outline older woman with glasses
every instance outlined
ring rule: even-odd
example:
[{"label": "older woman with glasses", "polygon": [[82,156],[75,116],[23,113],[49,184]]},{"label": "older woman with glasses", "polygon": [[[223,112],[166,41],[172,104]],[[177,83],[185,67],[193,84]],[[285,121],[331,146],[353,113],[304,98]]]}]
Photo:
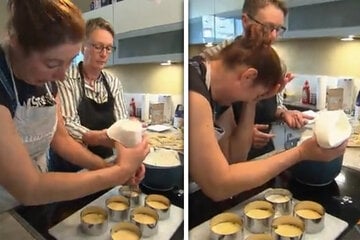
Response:
[{"label": "older woman with glasses", "polygon": [[[304,126],[311,117],[305,115],[298,111],[292,110],[288,110],[283,104],[283,98],[280,93],[275,96],[258,102],[256,108],[255,123],[253,129],[253,138],[252,147],[248,154],[248,160],[266,153],[274,149],[271,139],[275,136],[269,133],[269,124],[276,120],[283,120],[290,128],[300,128]],[[281,36],[286,30],[284,23],[287,13],[287,9],[283,0],[245,0],[242,10],[242,21],[244,32],[252,23],[261,26],[269,32],[269,37],[272,43]],[[227,107],[218,106],[218,118],[226,119],[222,121],[232,121],[234,126],[232,130],[228,129],[228,131],[236,131],[236,123],[240,115],[241,110],[240,103],[234,103],[231,108]],[[229,152],[229,161],[233,162],[240,157],[244,158],[244,152],[240,154],[237,150],[231,151],[225,139],[220,143],[225,152]],[[232,41],[227,41],[212,48],[206,50],[203,54],[204,57],[214,56],[220,52],[222,48],[228,45]],[[285,75],[288,82],[294,77],[289,73]]]},{"label": "older woman with glasses", "polygon": [[[111,54],[116,49],[113,45],[114,39],[114,32],[111,24],[102,18],[95,18],[87,21],[86,26],[86,34],[82,49],[85,59],[78,64],[73,64],[68,70],[64,81],[57,83],[59,90],[62,107],[61,109],[67,130],[73,138],[81,143],[94,153],[104,158],[110,157],[113,153],[112,148],[113,144],[106,134],[106,129],[117,120],[129,117],[123,94],[123,88],[121,82],[118,78],[103,70]],[[82,168],[64,160],[50,149],[48,163],[50,171],[77,171]]]}]

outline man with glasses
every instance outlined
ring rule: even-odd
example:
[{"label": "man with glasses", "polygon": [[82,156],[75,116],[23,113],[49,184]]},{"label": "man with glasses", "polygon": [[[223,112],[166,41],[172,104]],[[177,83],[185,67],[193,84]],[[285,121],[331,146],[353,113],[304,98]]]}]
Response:
[{"label": "man with glasses", "polygon": [[[106,129],[119,119],[128,118],[128,113],[123,94],[123,88],[119,79],[108,72],[103,70],[111,54],[116,49],[113,45],[114,39],[114,31],[110,23],[102,18],[95,18],[87,21],[86,26],[86,34],[82,49],[84,60],[69,67],[64,81],[57,82],[61,103],[61,109],[65,124],[70,135],[89,149],[89,150],[103,158],[107,158],[113,154],[112,147],[112,142],[108,137],[106,133]],[[79,171],[81,168],[63,160],[54,152],[50,149],[48,161],[49,170],[54,171]]]},{"label": "man with glasses", "polygon": [[[283,98],[281,92],[275,96],[269,99],[262,100],[257,103],[256,108],[255,124],[253,130],[253,140],[252,147],[248,155],[248,160],[264,154],[274,149],[271,140],[275,135],[268,133],[269,129],[269,124],[277,119],[283,120],[287,125],[293,128],[300,128],[304,126],[311,117],[304,115],[300,112],[287,110],[283,103]],[[245,29],[251,24],[258,24],[270,30],[270,38],[272,42],[278,39],[287,30],[284,26],[284,22],[288,11],[287,8],[282,0],[245,0],[242,10],[242,20],[243,28]],[[234,119],[233,129],[229,132],[233,132],[237,131],[236,127],[236,123],[241,114],[241,103],[236,103],[231,108],[218,106],[217,116],[219,123],[223,122],[227,122],[230,117]],[[208,56],[212,56],[236,39],[234,40],[227,40],[220,44],[211,48],[206,49],[203,54]],[[220,142],[220,144],[223,148],[227,148],[225,139],[224,143]],[[289,73],[285,76],[291,80],[294,77]],[[228,156],[231,162],[232,157]]]}]

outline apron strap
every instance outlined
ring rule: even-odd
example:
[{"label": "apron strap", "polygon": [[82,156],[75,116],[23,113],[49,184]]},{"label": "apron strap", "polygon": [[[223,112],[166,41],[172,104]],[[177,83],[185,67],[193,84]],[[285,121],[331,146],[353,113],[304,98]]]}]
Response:
[{"label": "apron strap", "polygon": [[[81,60],[78,65],[81,81],[81,88],[82,90],[80,94],[82,97],[86,97],[85,92],[85,80],[83,72],[83,63]],[[110,87],[103,72],[101,70],[101,79],[103,82],[108,95],[108,101],[113,101],[114,98],[111,92]]]},{"label": "apron strap", "polygon": [[17,101],[15,92],[14,92],[12,84],[10,80],[11,78],[11,73],[9,69],[5,66],[8,66],[7,62],[5,58],[6,57],[0,57],[0,84],[4,87],[5,91],[9,97],[11,101],[11,107],[10,111],[13,117],[17,106]]}]

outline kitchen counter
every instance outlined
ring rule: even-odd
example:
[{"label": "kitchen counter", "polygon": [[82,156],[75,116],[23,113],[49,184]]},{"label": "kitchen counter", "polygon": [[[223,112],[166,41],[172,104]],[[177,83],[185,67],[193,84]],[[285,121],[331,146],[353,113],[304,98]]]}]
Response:
[{"label": "kitchen counter", "polygon": [[[105,190],[80,199],[49,204],[38,206],[20,206],[10,212],[13,217],[36,239],[56,239],[48,233],[48,229],[49,229],[66,218],[86,205],[99,197],[109,190]],[[168,197],[173,204],[179,207],[183,208],[183,194],[182,190],[175,190],[164,192],[153,191],[141,186],[140,187],[145,194],[156,193],[160,193]],[[184,224],[182,223],[178,228],[170,240],[179,240],[184,238]],[[7,238],[11,240],[16,238]]]},{"label": "kitchen counter", "polygon": [[[56,239],[47,232],[50,228],[62,221],[74,213],[110,190],[108,189],[79,199],[37,206],[20,206],[0,217],[1,228],[7,228],[6,226],[13,223],[15,222],[17,226],[17,230],[11,231],[11,228],[5,232],[0,230],[0,238],[7,237],[6,239]],[[152,194],[152,193],[165,195],[170,199],[171,203],[181,208],[184,206],[184,198],[183,189],[174,188],[174,189],[167,191],[163,191],[150,189],[140,184],[140,187],[143,193],[148,194]],[[148,131],[149,135],[154,135],[156,134],[164,136],[169,136],[172,138],[165,144],[169,144],[174,139],[182,143],[182,133],[180,130],[171,128],[170,131],[166,131],[158,133]],[[184,239],[184,222],[177,229],[171,239],[172,240]],[[112,156],[106,161],[112,161]],[[169,148],[176,147],[171,145]],[[20,235],[19,235],[19,229],[21,230]],[[20,236],[27,236],[25,237],[19,237]],[[163,147],[161,145],[157,147]]]},{"label": "kitchen counter", "polygon": [[318,187],[313,187],[302,184],[293,179],[289,172],[285,172],[260,187],[244,192],[229,199],[219,202],[214,202],[203,194],[201,190],[189,195],[189,204],[190,208],[189,213],[189,227],[190,229],[208,220],[212,217],[233,207],[243,201],[259,193],[268,188],[285,188],[290,190],[295,198],[299,200],[312,200],[321,203],[325,208],[328,213],[345,221],[349,224],[348,228],[341,234],[338,239],[341,239],[355,224],[360,218],[360,192],[358,187],[360,183],[360,172],[354,169],[344,166],[343,166],[340,174],[332,183],[326,186]]},{"label": "kitchen counter", "polygon": [[290,110],[295,110],[304,111],[309,110],[318,111],[318,110],[315,105],[308,104],[304,104],[299,102],[293,102],[284,100],[283,104]]}]

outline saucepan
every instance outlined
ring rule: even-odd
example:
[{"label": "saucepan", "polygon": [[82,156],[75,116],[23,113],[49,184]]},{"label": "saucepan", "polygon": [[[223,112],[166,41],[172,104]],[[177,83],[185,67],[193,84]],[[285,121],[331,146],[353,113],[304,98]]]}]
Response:
[{"label": "saucepan", "polygon": [[293,177],[300,182],[307,185],[314,186],[322,186],[330,184],[337,176],[341,171],[343,160],[343,155],[342,155],[328,162],[312,161],[303,161],[297,164],[290,168]]},{"label": "saucepan", "polygon": [[183,160],[184,158],[182,153],[172,150],[165,149],[161,148],[155,148],[149,153],[144,162],[146,169],[145,177],[142,182],[143,185],[151,189],[162,191],[167,191],[171,190],[175,188],[183,189]]}]

